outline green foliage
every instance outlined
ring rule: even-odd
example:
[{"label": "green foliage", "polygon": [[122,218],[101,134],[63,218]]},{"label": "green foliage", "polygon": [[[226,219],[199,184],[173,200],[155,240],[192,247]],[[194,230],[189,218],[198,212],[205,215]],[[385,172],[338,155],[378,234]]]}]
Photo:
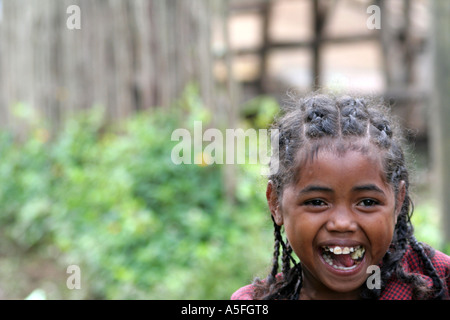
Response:
[{"label": "green foliage", "polygon": [[[6,256],[12,252],[18,252],[24,255],[47,255],[57,259],[63,275],[58,284],[62,289],[56,293],[44,292],[45,298],[134,299],[228,299],[233,291],[252,280],[254,276],[265,276],[272,253],[272,228],[264,197],[265,182],[257,165],[238,165],[236,203],[230,204],[225,199],[223,165],[175,165],[171,160],[171,151],[178,141],[171,141],[171,134],[177,127],[192,130],[193,120],[203,120],[205,129],[211,116],[203,107],[194,86],[189,86],[175,108],[167,112],[158,109],[143,113],[116,125],[105,125],[104,109],[98,107],[74,117],[65,124],[64,129],[54,140],[50,140],[44,124],[32,116],[30,135],[23,143],[6,133],[0,133],[0,172],[3,182],[0,186],[0,254]],[[266,128],[278,108],[274,101],[261,98],[247,103],[247,125],[256,128]],[[418,206],[413,217],[419,240],[438,246],[437,221],[432,220],[432,208]],[[64,278],[65,268],[72,264],[80,265],[82,273],[82,290],[67,290]],[[19,105],[21,119],[27,120],[26,106]],[[20,279],[22,274],[9,275]],[[258,111],[258,104],[265,112]]]},{"label": "green foliage", "polygon": [[440,218],[438,214],[437,215],[438,210],[436,205],[433,202],[429,201],[428,202],[420,203],[415,209],[411,220],[413,224],[415,236],[419,241],[424,242],[436,249],[442,251],[448,255],[450,252],[444,243],[443,239],[444,239],[443,233],[440,227]]},{"label": "green foliage", "polygon": [[242,109],[241,116],[248,121],[250,127],[257,129],[261,128],[264,129],[269,128],[279,110],[280,110],[278,102],[273,98],[269,96],[259,96],[252,99],[245,104]]},{"label": "green foliage", "polygon": [[[102,109],[97,108],[74,117],[65,125],[64,130],[55,141],[48,141],[41,128],[35,127],[36,134],[23,143],[18,143],[10,136],[3,134],[0,138],[0,171],[6,183],[0,184],[1,238],[24,252],[31,250],[49,252],[48,248],[57,248],[59,261],[63,267],[72,264],[80,265],[82,272],[82,298],[121,299],[228,299],[233,291],[250,281],[254,275],[263,275],[270,260],[271,230],[264,198],[264,184],[256,166],[240,166],[238,178],[237,204],[231,205],[224,200],[222,165],[174,165],[171,160],[171,151],[176,142],[171,140],[172,130],[189,125],[181,121],[186,113],[195,119],[196,110],[201,110],[195,97],[195,90],[190,90],[180,101],[185,107],[170,113],[157,110],[140,114],[116,126],[105,126]],[[62,291],[65,298],[71,298],[75,293],[67,289]],[[208,118],[203,112],[199,117]]]}]

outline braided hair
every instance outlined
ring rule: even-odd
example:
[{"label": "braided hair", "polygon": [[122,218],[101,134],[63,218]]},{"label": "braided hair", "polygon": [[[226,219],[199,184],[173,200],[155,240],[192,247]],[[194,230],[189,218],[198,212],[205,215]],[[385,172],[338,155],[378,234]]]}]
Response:
[{"label": "braided hair", "polygon": [[[371,145],[376,146],[381,151],[386,180],[394,189],[396,195],[399,191],[400,181],[405,181],[405,199],[401,207],[390,246],[382,260],[380,269],[381,285],[380,289],[369,289],[363,284],[361,288],[361,299],[378,299],[392,276],[396,276],[401,281],[409,284],[412,288],[413,298],[422,299],[442,299],[445,293],[443,284],[430,260],[433,254],[432,249],[414,238],[411,220],[413,204],[409,195],[409,178],[402,146],[403,142],[401,132],[384,104],[347,96],[338,98],[316,93],[311,96],[298,99],[290,93],[290,99],[285,106],[282,113],[272,127],[278,130],[278,151],[272,155],[278,169],[269,176],[280,204],[284,186],[296,181],[298,174],[297,155],[300,149],[303,156],[308,153],[312,156],[318,152],[319,148],[330,145],[334,141],[358,137],[369,141],[363,145],[351,144],[340,144],[343,153],[348,147],[363,152]],[[299,299],[303,281],[301,264],[292,257],[292,249],[287,238],[285,241],[282,235],[282,226],[277,225],[273,219],[275,244],[271,271],[266,280],[254,280],[255,292],[254,299]],[[419,275],[408,273],[403,269],[401,261],[409,246],[415,251],[422,261],[427,274],[432,279],[433,285],[430,289],[423,278]],[[282,266],[280,276],[279,271],[280,249]]]}]

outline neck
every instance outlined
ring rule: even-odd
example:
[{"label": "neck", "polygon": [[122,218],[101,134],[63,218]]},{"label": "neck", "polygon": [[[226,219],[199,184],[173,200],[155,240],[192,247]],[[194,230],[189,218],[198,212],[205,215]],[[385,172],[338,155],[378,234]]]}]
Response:
[{"label": "neck", "polygon": [[360,289],[358,288],[355,290],[348,292],[340,292],[334,291],[325,286],[311,275],[310,273],[303,268],[303,284],[302,288],[300,292],[300,300],[357,300],[361,299],[360,294]]}]

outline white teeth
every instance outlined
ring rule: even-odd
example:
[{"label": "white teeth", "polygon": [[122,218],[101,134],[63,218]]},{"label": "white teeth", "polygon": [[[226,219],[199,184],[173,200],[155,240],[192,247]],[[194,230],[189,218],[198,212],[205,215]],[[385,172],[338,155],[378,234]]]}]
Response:
[{"label": "white teeth", "polygon": [[337,246],[331,247],[325,246],[321,248],[324,248],[322,256],[326,263],[327,263],[331,266],[336,269],[343,270],[351,270],[355,268],[361,261],[355,261],[353,265],[349,267],[339,266],[335,265],[332,256],[329,252],[333,253],[335,255],[347,254],[351,254],[351,258],[354,260],[357,260],[364,256],[365,251],[364,247],[360,246],[352,247],[343,247]]},{"label": "white teeth", "polygon": [[355,268],[356,268],[357,264],[354,265],[350,267],[345,267],[333,265],[334,268],[341,270],[351,270]]},{"label": "white teeth", "polygon": [[362,246],[350,247],[344,247],[336,246],[332,247],[324,246],[323,249],[330,252],[334,253],[335,255],[346,254],[353,254],[350,256],[354,259],[359,259],[364,254],[365,250]]}]

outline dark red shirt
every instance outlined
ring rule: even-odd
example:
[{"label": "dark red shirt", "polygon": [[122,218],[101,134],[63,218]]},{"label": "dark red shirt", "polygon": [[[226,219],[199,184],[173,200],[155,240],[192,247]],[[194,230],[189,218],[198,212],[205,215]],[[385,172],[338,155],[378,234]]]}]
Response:
[{"label": "dark red shirt", "polygon": [[[380,300],[412,300],[412,288],[407,284],[394,277],[386,283],[387,284],[380,297]],[[446,299],[450,299],[450,294],[449,290],[450,286],[450,257],[435,249],[435,254],[431,260],[436,270],[438,275],[442,280],[445,286],[446,295]],[[406,253],[402,261],[405,272],[420,274],[427,282],[430,287],[432,284],[432,279],[428,276],[425,273],[422,261],[416,252],[410,248]],[[250,284],[239,289],[231,295],[231,300],[253,300],[253,293],[254,287]]]}]

